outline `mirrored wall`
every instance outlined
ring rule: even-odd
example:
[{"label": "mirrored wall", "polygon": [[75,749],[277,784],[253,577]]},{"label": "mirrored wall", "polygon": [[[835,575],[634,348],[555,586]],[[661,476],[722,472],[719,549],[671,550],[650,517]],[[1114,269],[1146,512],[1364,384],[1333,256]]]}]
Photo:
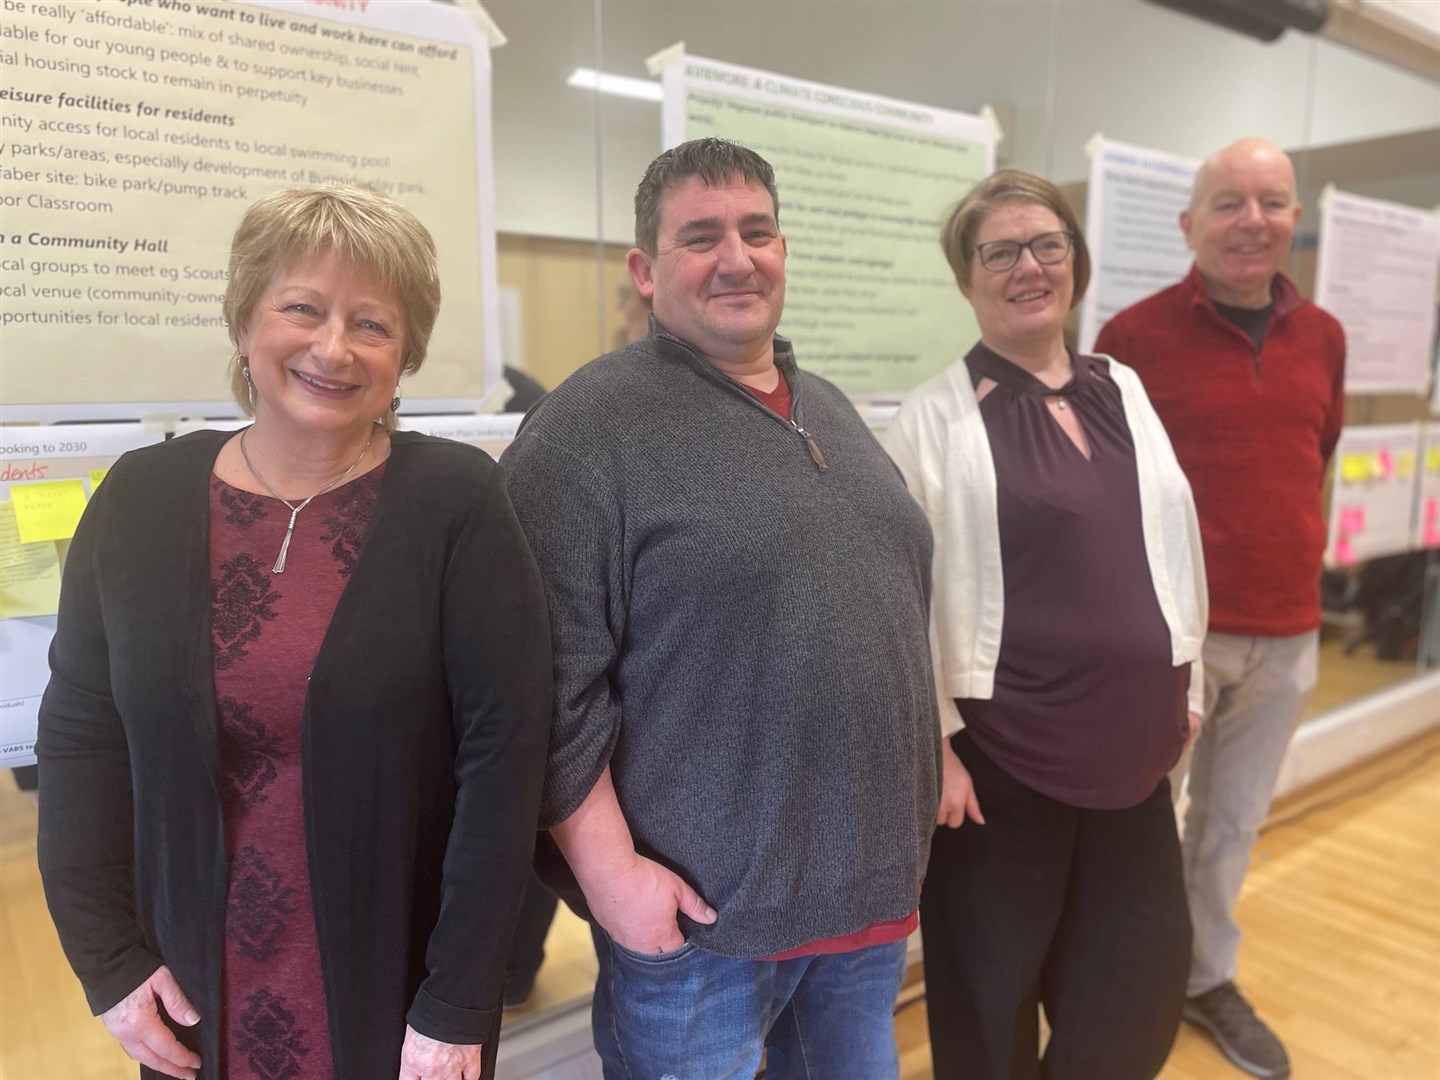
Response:
[{"label": "mirrored wall", "polygon": [[[567,85],[577,67],[649,81],[647,58],[683,41],[686,53],[933,107],[993,115],[1001,131],[996,163],[1038,172],[1060,183],[1083,216],[1089,170],[1088,146],[1097,135],[1197,160],[1242,135],[1262,136],[1288,150],[1295,160],[1304,208],[1289,272],[1306,295],[1314,289],[1319,199],[1327,186],[1420,208],[1440,207],[1440,83],[1324,39],[1292,31],[1267,44],[1142,0],[960,0],[946,4],[887,0],[734,0],[723,4],[685,0],[487,0],[485,7],[509,40],[494,53],[495,151],[500,276],[517,355],[506,359],[549,388],[644,325],[644,313],[628,286],[623,260],[632,240],[634,187],[661,145],[661,104]],[[1308,716],[1312,719],[1437,663],[1436,557],[1410,553],[1336,569],[1326,576],[1321,676]],[[507,1015],[521,1022],[588,995],[595,968],[587,929],[563,908],[544,937],[545,960],[528,1003]],[[1349,397],[1347,425],[1423,421],[1429,402],[1410,394]],[[547,904],[539,897],[532,913],[538,922]],[[780,174],[783,227],[787,177]],[[798,356],[805,363],[805,341],[796,334]],[[955,292],[956,318],[966,302]]]}]

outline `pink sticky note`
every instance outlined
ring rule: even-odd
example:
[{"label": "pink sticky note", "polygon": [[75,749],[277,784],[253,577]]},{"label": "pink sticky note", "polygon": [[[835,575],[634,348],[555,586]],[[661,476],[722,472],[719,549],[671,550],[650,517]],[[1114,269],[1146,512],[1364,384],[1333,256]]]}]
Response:
[{"label": "pink sticky note", "polygon": [[1381,476],[1387,477],[1393,474],[1394,469],[1392,457],[1389,449],[1380,449],[1377,453],[1377,460],[1379,467]]},{"label": "pink sticky note", "polygon": [[1337,541],[1335,552],[1337,562],[1343,565],[1349,565],[1356,562],[1354,551],[1350,543],[1348,538],[1342,535]]},{"label": "pink sticky note", "polygon": [[1352,536],[1363,532],[1365,528],[1365,511],[1363,507],[1341,508],[1339,527],[1342,534]]},{"label": "pink sticky note", "polygon": [[1432,520],[1425,524],[1423,535],[1423,542],[1425,547],[1430,548],[1440,547],[1440,524]]},{"label": "pink sticky note", "polygon": [[1431,497],[1427,499],[1424,518],[1427,524],[1432,524],[1440,522],[1440,498]]}]

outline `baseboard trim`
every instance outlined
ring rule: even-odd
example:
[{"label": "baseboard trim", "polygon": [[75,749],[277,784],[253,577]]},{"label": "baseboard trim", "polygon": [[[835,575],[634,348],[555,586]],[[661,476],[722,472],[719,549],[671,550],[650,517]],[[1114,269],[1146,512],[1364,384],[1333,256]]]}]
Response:
[{"label": "baseboard trim", "polygon": [[602,1064],[593,1047],[590,1013],[590,996],[586,996],[555,1012],[536,1017],[534,1024],[521,1021],[506,1030],[500,1043],[495,1080],[603,1080]]},{"label": "baseboard trim", "polygon": [[1276,799],[1289,795],[1440,726],[1440,671],[1434,671],[1366,696],[1301,725],[1291,742],[1277,784]]}]

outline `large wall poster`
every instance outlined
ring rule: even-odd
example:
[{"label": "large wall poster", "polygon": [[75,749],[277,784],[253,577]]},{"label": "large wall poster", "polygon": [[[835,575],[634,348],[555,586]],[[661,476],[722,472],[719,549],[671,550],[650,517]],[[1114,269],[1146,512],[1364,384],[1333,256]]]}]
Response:
[{"label": "large wall poster", "polygon": [[228,397],[223,365],[230,352],[220,312],[230,237],[244,209],[264,193],[286,186],[335,180],[360,181],[394,195],[427,223],[438,243],[445,300],[425,368],[405,388],[406,399],[478,399],[500,371],[490,128],[490,45],[469,15],[449,4],[379,0],[340,4],[273,0],[98,0],[86,4],[7,0],[0,28],[0,203],[4,203],[0,240],[0,370],[8,420],[135,415],[134,403],[214,406]]},{"label": "large wall poster", "polygon": [[1184,278],[1193,260],[1179,223],[1179,216],[1188,206],[1199,161],[1100,138],[1091,143],[1085,229],[1092,259],[1091,281],[1080,311],[1079,349],[1089,353],[1102,327],[1118,312]]},{"label": "large wall poster", "polygon": [[1351,394],[1408,393],[1423,395],[1429,387],[1435,344],[1437,286],[1440,282],[1440,213],[1327,188],[1321,199],[1315,302],[1340,320],[1347,336],[1346,391]]},{"label": "large wall poster", "polygon": [[859,398],[894,398],[958,360],[978,339],[978,328],[939,247],[939,228],[946,211],[993,168],[994,131],[983,117],[886,98],[673,52],[664,55],[663,141],[666,147],[709,134],[731,138],[754,149],[775,166],[782,226],[789,244],[786,304],[780,332],[793,339],[801,364]]}]

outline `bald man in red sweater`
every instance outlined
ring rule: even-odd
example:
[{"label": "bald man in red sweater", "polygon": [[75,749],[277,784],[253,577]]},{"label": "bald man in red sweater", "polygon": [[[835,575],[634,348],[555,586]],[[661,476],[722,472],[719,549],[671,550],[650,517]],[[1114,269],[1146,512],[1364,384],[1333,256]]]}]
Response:
[{"label": "bald man in red sweater", "polygon": [[1319,579],[1327,533],[1320,503],[1323,478],[1343,422],[1344,336],[1338,321],[1302,297],[1280,270],[1301,213],[1292,164],[1281,150],[1258,139],[1244,139],[1213,155],[1197,171],[1191,202],[1179,221],[1196,260],[1187,278],[1118,314],[1100,333],[1095,351],[1115,357],[1138,371],[1190,481],[1200,518],[1210,592],[1210,624],[1204,652],[1206,717],[1191,759],[1183,854],[1195,942],[1184,1018],[1206,1029],[1237,1068],[1266,1080],[1290,1076],[1284,1047],[1235,987],[1240,930],[1233,915],[1255,837],[1266,815],[1288,742],[1315,681],[1320,602]]}]

